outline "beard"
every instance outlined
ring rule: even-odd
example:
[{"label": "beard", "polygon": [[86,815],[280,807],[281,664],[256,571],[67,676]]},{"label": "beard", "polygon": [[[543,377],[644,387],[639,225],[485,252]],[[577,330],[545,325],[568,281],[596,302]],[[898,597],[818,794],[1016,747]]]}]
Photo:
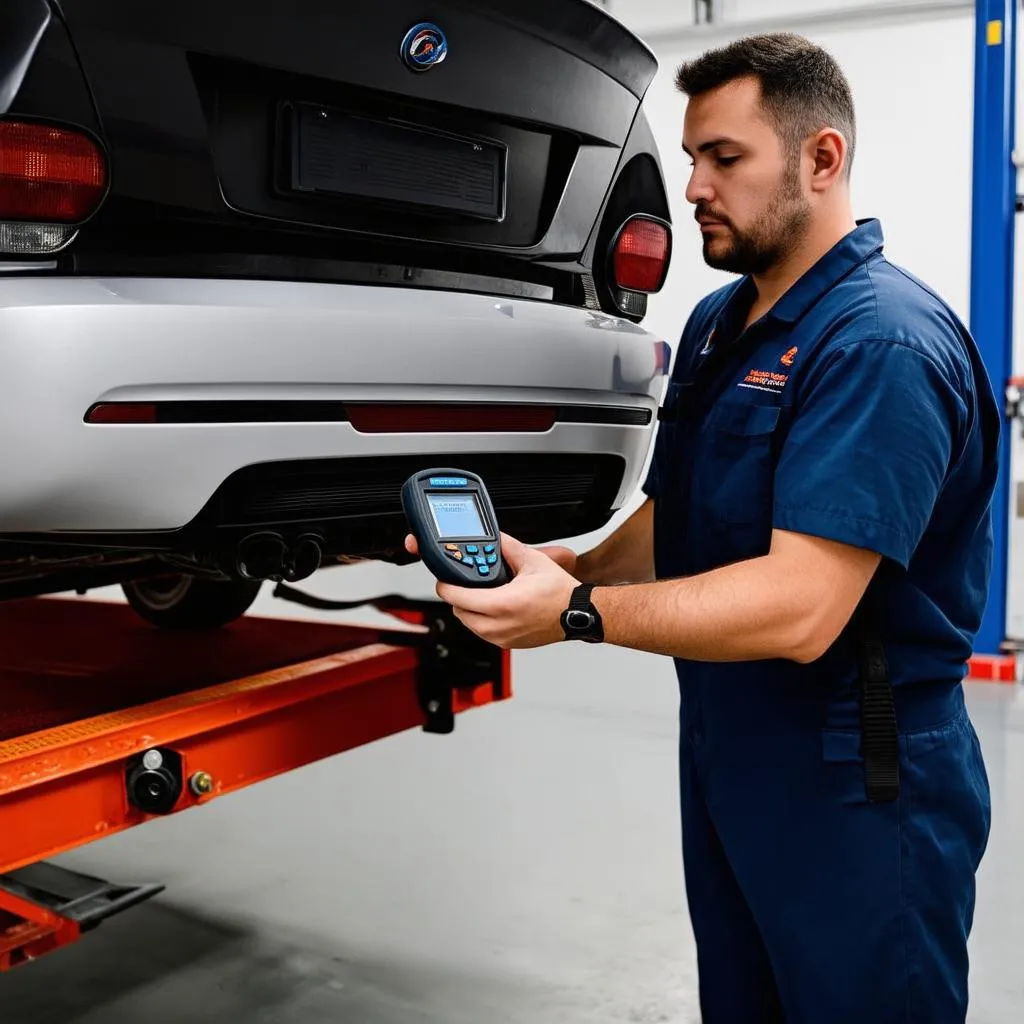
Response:
[{"label": "beard", "polygon": [[749,228],[741,231],[728,219],[703,202],[697,204],[694,215],[713,217],[724,225],[727,233],[703,238],[703,258],[710,267],[742,275],[763,274],[786,259],[805,236],[810,216],[810,205],[801,191],[795,160],[787,169],[777,190]]}]

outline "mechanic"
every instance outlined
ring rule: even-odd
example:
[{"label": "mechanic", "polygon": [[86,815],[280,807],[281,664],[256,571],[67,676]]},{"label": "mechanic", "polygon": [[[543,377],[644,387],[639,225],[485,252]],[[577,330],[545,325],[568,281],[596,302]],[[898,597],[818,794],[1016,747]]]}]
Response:
[{"label": "mechanic", "polygon": [[[532,549],[506,537],[504,555],[519,575],[510,585],[491,590],[437,587],[469,628],[505,648],[532,647],[576,637],[674,657],[681,691],[681,799],[686,890],[697,947],[704,1024],[881,1024],[965,1021],[975,878],[991,826],[988,779],[961,685],[986,598],[992,552],[990,504],[996,479],[1000,417],[986,372],[969,334],[941,298],[884,258],[881,225],[853,219],[849,183],[856,128],[849,84],[831,56],[798,36],[772,35],[746,38],[680,67],[676,84],[688,98],[682,143],[693,164],[685,197],[694,205],[707,264],[742,276],[700,302],[687,322],[669,384],[642,506],[599,546],[579,557],[563,547]],[[569,606],[587,611],[578,632],[561,625]]]}]

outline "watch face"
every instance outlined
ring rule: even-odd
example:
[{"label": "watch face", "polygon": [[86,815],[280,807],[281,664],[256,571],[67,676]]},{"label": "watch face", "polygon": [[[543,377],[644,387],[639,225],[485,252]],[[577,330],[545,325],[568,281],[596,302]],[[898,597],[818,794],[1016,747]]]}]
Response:
[{"label": "watch face", "polygon": [[569,610],[566,614],[566,627],[575,631],[582,631],[592,627],[594,623],[594,616],[589,612],[581,610]]}]

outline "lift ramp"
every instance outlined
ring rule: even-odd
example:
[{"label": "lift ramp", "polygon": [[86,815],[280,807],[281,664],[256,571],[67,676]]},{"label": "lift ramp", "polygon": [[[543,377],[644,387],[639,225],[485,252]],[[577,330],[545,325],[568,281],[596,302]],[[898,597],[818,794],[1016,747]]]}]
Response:
[{"label": "lift ramp", "polygon": [[45,863],[46,859],[158,818],[209,804],[224,795],[313,762],[412,728],[443,734],[453,731],[458,714],[511,698],[510,656],[468,632],[442,602],[387,597],[368,603],[393,617],[394,628],[247,616],[224,630],[208,633],[162,632],[142,622],[125,604],[40,598],[0,605],[0,972],[74,941],[105,919],[159,893],[161,886],[152,884],[115,885]]}]

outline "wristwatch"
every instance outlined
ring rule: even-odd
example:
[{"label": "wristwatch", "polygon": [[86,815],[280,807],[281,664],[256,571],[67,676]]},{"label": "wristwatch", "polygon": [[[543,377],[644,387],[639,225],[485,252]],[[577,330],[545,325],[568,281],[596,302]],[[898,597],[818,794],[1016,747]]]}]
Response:
[{"label": "wristwatch", "polygon": [[604,641],[603,623],[597,608],[591,603],[591,594],[595,584],[582,584],[574,589],[567,609],[561,614],[560,621],[566,640],[579,640],[590,643],[599,643]]}]

